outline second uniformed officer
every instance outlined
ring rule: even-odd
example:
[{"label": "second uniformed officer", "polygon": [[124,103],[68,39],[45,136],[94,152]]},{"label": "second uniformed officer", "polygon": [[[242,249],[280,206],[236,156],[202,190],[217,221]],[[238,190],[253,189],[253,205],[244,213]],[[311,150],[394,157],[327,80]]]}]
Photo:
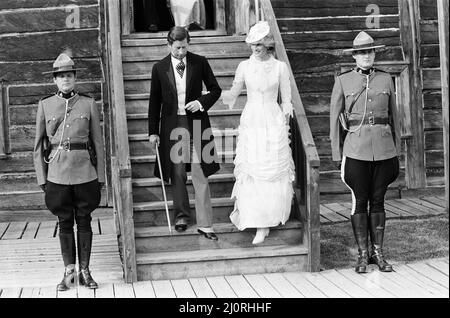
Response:
[{"label": "second uniformed officer", "polygon": [[[339,161],[342,155],[341,169],[341,176],[343,181],[351,190],[353,202],[351,214],[351,221],[358,248],[359,255],[355,270],[359,273],[366,272],[368,263],[376,263],[381,271],[392,271],[392,266],[385,261],[382,250],[385,224],[384,198],[388,185],[396,179],[399,173],[398,155],[400,154],[400,129],[396,106],[394,86],[390,75],[373,67],[376,49],[385,46],[381,45],[376,46],[372,37],[364,32],[360,32],[353,41],[353,48],[344,51],[351,51],[357,67],[352,70],[341,74],[336,78],[332,93],[330,108],[330,135],[332,151],[332,160]],[[370,256],[368,249],[368,232],[370,236],[372,249]]]},{"label": "second uniformed officer", "polygon": [[36,133],[34,149],[34,162],[38,183],[45,192],[45,201],[49,210],[58,217],[59,225],[59,237],[65,269],[63,280],[56,287],[61,291],[67,290],[76,277],[75,272],[76,253],[75,249],[74,220],[77,225],[77,244],[79,267],[78,275],[80,284],[92,289],[99,287],[90,274],[89,266],[92,243],[91,214],[99,205],[101,196],[100,191],[105,179],[104,174],[104,159],[102,136],[99,113],[94,98],[80,94],[75,91],[76,71],[73,61],[67,54],[63,53],[58,56],[53,65],[53,70],[45,73],[52,73],[54,82],[58,88],[58,92],[41,100],[38,105],[36,120]]}]

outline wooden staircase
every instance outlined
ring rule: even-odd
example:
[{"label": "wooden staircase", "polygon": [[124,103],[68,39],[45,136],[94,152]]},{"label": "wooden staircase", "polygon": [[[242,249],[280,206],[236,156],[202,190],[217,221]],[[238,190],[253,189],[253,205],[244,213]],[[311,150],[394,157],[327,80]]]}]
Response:
[{"label": "wooden staircase", "polygon": [[[273,230],[262,246],[254,247],[251,243],[255,230],[251,229],[241,232],[230,223],[229,215],[233,208],[233,202],[230,197],[234,181],[233,172],[233,159],[240,116],[246,100],[244,91],[233,111],[218,101],[209,113],[219,155],[222,160],[220,171],[209,178],[212,199],[214,228],[219,237],[219,242],[207,240],[196,232],[194,205],[194,190],[189,176],[188,181],[188,191],[191,203],[192,223],[186,232],[182,233],[173,232],[171,237],[168,232],[161,183],[160,179],[153,177],[155,155],[148,142],[148,103],[152,66],[168,54],[166,39],[132,38],[131,36],[122,40],[122,59],[126,112],[131,165],[137,272],[138,280],[159,279],[173,279],[198,276],[227,275],[242,273],[275,272],[293,270],[304,270],[303,266],[306,262],[307,248],[303,247],[302,223],[293,215],[287,225]],[[189,50],[207,57],[220,86],[225,90],[230,89],[238,63],[249,57],[251,51],[244,41],[244,36],[197,37],[193,36]],[[166,186],[172,225],[174,219],[171,186]]]},{"label": "wooden staircase", "polygon": [[[111,123],[113,123],[111,133],[112,146],[111,162],[114,203],[119,228],[124,267],[125,281],[165,279],[250,273],[294,271],[317,271],[319,267],[319,244],[318,157],[298,92],[292,75],[294,115],[292,122],[292,139],[294,157],[297,173],[294,187],[295,195],[290,219],[285,226],[274,228],[264,243],[256,247],[251,244],[255,229],[238,231],[230,221],[229,216],[234,204],[230,197],[234,182],[233,171],[233,161],[240,116],[246,101],[246,91],[242,93],[234,109],[230,110],[219,101],[208,111],[214,135],[221,167],[220,171],[209,177],[213,209],[213,225],[220,241],[209,241],[196,232],[194,206],[194,191],[189,177],[188,190],[191,206],[191,225],[186,232],[169,234],[160,180],[152,176],[156,157],[148,142],[148,105],[152,66],[169,53],[165,39],[145,37],[141,34],[120,36],[120,9],[118,1],[107,2],[108,37],[107,42],[108,62],[107,69],[110,82]],[[251,51],[244,41],[245,36],[196,36],[192,32],[190,51],[203,55],[207,58],[222,89],[226,90],[231,87],[235,72],[239,63],[250,56]],[[262,0],[266,17],[273,16],[269,22],[278,35],[276,50],[278,57],[289,64],[269,0]],[[174,215],[171,188],[167,186],[169,214],[173,225]]]}]

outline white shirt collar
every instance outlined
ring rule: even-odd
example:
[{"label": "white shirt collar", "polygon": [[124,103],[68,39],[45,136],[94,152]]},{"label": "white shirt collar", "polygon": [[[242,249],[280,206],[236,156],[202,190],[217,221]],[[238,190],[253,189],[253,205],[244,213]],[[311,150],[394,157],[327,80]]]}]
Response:
[{"label": "white shirt collar", "polygon": [[[173,67],[174,66],[178,65],[180,62],[180,60],[176,58],[171,54],[171,59]],[[186,55],[182,60],[186,67]]]}]

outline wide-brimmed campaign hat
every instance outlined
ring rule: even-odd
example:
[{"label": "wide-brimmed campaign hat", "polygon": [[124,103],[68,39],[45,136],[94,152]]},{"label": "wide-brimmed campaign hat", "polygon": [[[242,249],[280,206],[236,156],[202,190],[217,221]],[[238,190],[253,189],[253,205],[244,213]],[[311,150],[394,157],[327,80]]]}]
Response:
[{"label": "wide-brimmed campaign hat", "polygon": [[61,53],[54,62],[53,65],[53,70],[44,72],[41,74],[51,74],[51,73],[55,74],[63,72],[72,72],[70,71],[77,72],[75,71],[86,69],[84,68],[75,68],[75,65],[73,60],[65,53]]},{"label": "wide-brimmed campaign hat", "polygon": [[353,42],[353,48],[349,49],[345,49],[342,51],[346,52],[350,52],[362,50],[375,49],[385,47],[385,45],[375,45],[374,40],[370,35],[363,31],[361,31],[355,38]]},{"label": "wide-brimmed campaign hat", "polygon": [[260,21],[251,27],[245,40],[246,44],[252,44],[261,43],[266,46],[271,46],[272,48],[275,44],[270,32],[270,27],[267,21]]}]

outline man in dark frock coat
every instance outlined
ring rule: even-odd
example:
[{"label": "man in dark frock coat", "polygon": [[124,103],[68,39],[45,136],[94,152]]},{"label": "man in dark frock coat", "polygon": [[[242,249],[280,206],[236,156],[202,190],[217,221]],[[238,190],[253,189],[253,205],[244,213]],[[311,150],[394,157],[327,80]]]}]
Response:
[{"label": "man in dark frock coat", "polygon": [[[192,180],[195,191],[195,207],[198,232],[210,240],[217,240],[212,225],[212,209],[209,186],[207,177],[217,172],[220,168],[212,134],[210,122],[207,111],[213,106],[221,94],[221,90],[206,58],[188,51],[190,39],[188,31],[181,27],[176,26],[169,31],[167,40],[170,54],[153,66],[149,105],[149,140],[153,148],[158,147],[164,181],[171,181],[173,192],[174,209],[176,214],[175,229],[180,232],[186,230],[190,220],[190,210],[189,199],[186,187],[187,172],[191,171]],[[156,164],[154,173],[156,177],[161,178],[158,164]],[[208,92],[201,92],[204,83]]]}]

